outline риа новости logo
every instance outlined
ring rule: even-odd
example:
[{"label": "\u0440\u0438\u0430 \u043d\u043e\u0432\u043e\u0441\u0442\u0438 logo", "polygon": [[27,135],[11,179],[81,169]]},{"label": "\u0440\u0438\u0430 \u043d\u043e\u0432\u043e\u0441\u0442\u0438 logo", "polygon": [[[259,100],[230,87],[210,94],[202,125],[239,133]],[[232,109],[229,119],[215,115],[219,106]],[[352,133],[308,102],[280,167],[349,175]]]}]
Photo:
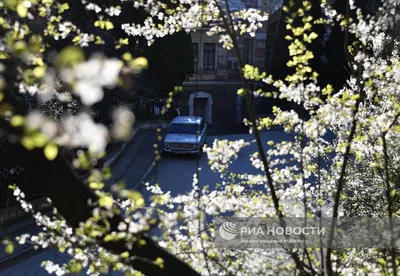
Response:
[{"label": "\u0440\u0438\u0430 \u043d\u043e\u0432\u043e\u0441\u0442\u0438 logo", "polygon": [[236,229],[237,228],[235,223],[231,222],[224,222],[219,228],[219,233],[222,238],[226,240],[231,240],[235,238],[237,234]]}]

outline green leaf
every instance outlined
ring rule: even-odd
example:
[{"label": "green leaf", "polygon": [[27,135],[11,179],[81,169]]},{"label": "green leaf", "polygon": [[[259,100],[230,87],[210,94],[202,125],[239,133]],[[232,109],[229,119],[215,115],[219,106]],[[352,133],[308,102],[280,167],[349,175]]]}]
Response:
[{"label": "green leaf", "polygon": [[158,267],[163,268],[164,267],[163,263],[164,265],[164,262],[162,258],[157,258],[154,262],[154,264],[160,266]]},{"label": "green leaf", "polygon": [[39,66],[33,69],[33,75],[37,78],[41,78],[45,75],[46,71],[46,66]]},{"label": "green leaf", "polygon": [[5,253],[10,255],[11,254],[14,252],[14,246],[11,242],[7,242],[6,246],[5,247]]},{"label": "green leaf", "polygon": [[99,199],[99,203],[100,207],[102,207],[111,208],[113,204],[113,199],[109,196],[104,196]]},{"label": "green leaf", "polygon": [[116,270],[120,270],[123,266],[123,264],[119,262],[118,262],[114,265],[114,269]]},{"label": "green leaf", "polygon": [[33,150],[35,147],[35,143],[34,145],[33,139],[32,139],[28,137],[23,137],[21,140],[21,144],[28,150]]},{"label": "green leaf", "polygon": [[23,116],[19,115],[14,115],[11,119],[10,124],[14,127],[18,127],[23,125],[25,120],[25,118]]},{"label": "green leaf", "polygon": [[[29,38],[29,40],[28,45],[30,50],[34,53],[36,53],[40,51],[43,45],[42,44],[42,39],[41,37],[37,35],[34,35]],[[35,63],[38,65],[45,65],[42,63]],[[40,58],[36,59],[39,60],[39,59]]]},{"label": "green leaf", "polygon": [[90,184],[89,182],[89,187],[92,189],[100,190],[101,189],[104,187],[104,183],[92,182]]},{"label": "green leaf", "polygon": [[312,32],[309,36],[310,39],[313,40],[317,38],[318,36],[319,35],[314,32]]},{"label": "green leaf", "polygon": [[122,195],[125,197],[129,198],[133,200],[137,200],[143,197],[142,196],[138,191],[136,191],[126,190],[122,192]]},{"label": "green leaf", "polygon": [[323,206],[325,204],[324,200],[320,199],[318,199],[317,202],[319,206]]},{"label": "green leaf", "polygon": [[51,161],[55,159],[57,157],[58,153],[58,149],[57,145],[53,143],[50,143],[46,145],[44,149],[44,153],[47,159]]},{"label": "green leaf", "polygon": [[74,37],[72,41],[74,43],[75,43],[79,42],[81,38],[80,35],[78,35]]},{"label": "green leaf", "polygon": [[137,57],[139,58],[134,59],[132,63],[132,65],[133,69],[138,70],[147,69],[148,67],[148,62],[146,58],[142,57]]},{"label": "green leaf", "polygon": [[132,55],[128,52],[127,52],[122,55],[122,59],[128,62],[132,61]]},{"label": "green leaf", "polygon": [[105,241],[103,242],[108,242],[114,240],[115,237],[113,235],[109,234],[105,236],[103,240]]},{"label": "green leaf", "polygon": [[243,96],[247,93],[246,92],[244,88],[240,88],[239,90],[238,88],[237,95],[242,96]]},{"label": "green leaf", "polygon": [[122,45],[129,45],[129,39],[127,38],[124,39],[120,38],[119,40],[119,44]]},{"label": "green leaf", "polygon": [[381,258],[378,258],[378,263],[382,265],[385,265],[386,263],[385,259]]},{"label": "green leaf", "polygon": [[134,201],[135,205],[135,206],[139,207],[139,208],[144,206],[145,204],[145,202],[142,196],[139,192],[135,191],[127,190],[125,190],[121,192],[121,194],[122,196],[130,199]]},{"label": "green leaf", "polygon": [[28,13],[28,9],[25,5],[23,1],[22,3],[18,4],[16,10],[19,16],[22,18],[26,17]]},{"label": "green leaf", "polygon": [[145,202],[143,198],[142,198],[135,200],[135,206],[140,207],[138,208],[143,207],[145,206]]},{"label": "green leaf", "polygon": [[81,263],[75,261],[71,263],[69,268],[69,272],[72,273],[78,273],[82,271],[82,267],[83,268]]},{"label": "green leaf", "polygon": [[64,3],[62,4],[58,4],[58,13],[60,14],[64,12],[64,11],[69,9],[70,8],[68,3]]},{"label": "green leaf", "polygon": [[100,45],[105,43],[104,42],[101,37],[97,36],[95,42],[96,45]]},{"label": "green leaf", "polygon": [[104,167],[102,171],[104,179],[108,180],[109,179],[112,177],[111,169],[107,167],[105,169]]},{"label": "green leaf", "polygon": [[121,254],[120,255],[121,258],[128,258],[129,256],[129,252],[126,251]]},{"label": "green leaf", "polygon": [[142,239],[141,238],[138,242],[139,247],[144,246],[147,244],[146,240]]},{"label": "green leaf", "polygon": [[105,29],[108,30],[115,28],[114,27],[113,23],[109,21],[108,20],[105,24]]},{"label": "green leaf", "polygon": [[272,125],[272,121],[271,118],[267,117],[262,119],[262,123],[267,127],[271,126]]},{"label": "green leaf", "polygon": [[350,100],[357,100],[361,97],[360,96],[359,94],[355,95],[352,95],[350,98]]},{"label": "green leaf", "polygon": [[85,59],[84,53],[83,53],[82,49],[76,46],[69,46],[65,48],[64,48],[57,57],[55,64],[58,69],[62,69],[61,68],[73,66],[84,61]]}]

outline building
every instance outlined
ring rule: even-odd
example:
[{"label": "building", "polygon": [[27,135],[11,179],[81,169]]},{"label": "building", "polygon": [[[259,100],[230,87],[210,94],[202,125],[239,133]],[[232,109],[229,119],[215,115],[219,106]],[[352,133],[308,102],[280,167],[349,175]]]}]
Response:
[{"label": "building", "polygon": [[[195,59],[195,74],[183,83],[183,91],[176,103],[181,107],[182,115],[200,116],[204,118],[208,124],[234,124],[241,123],[247,112],[243,98],[237,95],[237,91],[242,87],[242,83],[237,60],[234,50],[227,50],[223,48],[222,43],[218,43],[218,37],[211,37],[207,35],[208,28],[204,28],[196,32],[192,33],[192,42]],[[260,72],[265,71],[265,57],[266,51],[265,47],[267,38],[266,25],[257,32],[255,37],[251,37],[247,35],[239,37],[239,44],[240,50],[246,64],[251,64],[259,68]],[[229,0],[229,4],[232,11],[253,8],[268,12],[274,9],[278,9],[282,0],[263,2],[260,0]],[[252,83],[253,88],[257,86],[257,83]]]},{"label": "building", "polygon": [[[280,6],[276,5],[271,10],[268,21],[266,24],[266,31],[268,35],[265,44],[265,56],[264,65],[265,71],[268,75],[271,74],[271,68],[274,51],[280,51],[279,55],[282,53],[282,49],[279,49],[275,43],[279,33],[279,24],[281,21],[282,14],[283,12],[281,7],[283,1],[281,1]],[[286,109],[287,102],[278,99],[270,98],[257,98],[255,102],[255,113],[259,116],[269,116],[272,114],[273,106],[277,106]],[[269,85],[264,84],[264,91],[270,92],[276,90]],[[282,67],[286,67],[284,59],[282,60]]]},{"label": "building", "polygon": [[268,36],[266,40],[266,44],[265,51],[266,49],[265,60],[265,68],[268,73],[271,63],[274,49],[275,41],[278,35],[278,28],[282,13],[283,12],[281,8],[280,8],[276,10],[271,14],[270,13],[269,19],[266,25]]}]

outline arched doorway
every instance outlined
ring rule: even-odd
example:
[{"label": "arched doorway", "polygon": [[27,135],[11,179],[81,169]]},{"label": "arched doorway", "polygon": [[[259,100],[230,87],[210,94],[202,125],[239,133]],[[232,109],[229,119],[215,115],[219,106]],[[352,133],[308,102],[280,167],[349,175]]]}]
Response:
[{"label": "arched doorway", "polygon": [[208,93],[199,91],[201,92],[196,92],[191,94],[190,97],[189,104],[189,112],[190,116],[196,116],[203,117],[204,121],[208,123],[212,123],[212,107],[213,103],[212,99],[212,95]]}]

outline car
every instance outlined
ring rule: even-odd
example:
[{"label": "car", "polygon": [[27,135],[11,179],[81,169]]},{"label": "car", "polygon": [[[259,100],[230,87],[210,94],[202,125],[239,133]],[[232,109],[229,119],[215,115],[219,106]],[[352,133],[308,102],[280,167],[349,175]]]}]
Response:
[{"label": "car", "polygon": [[168,128],[167,134],[164,140],[163,150],[163,154],[167,153],[180,154],[193,154],[197,156],[197,157],[201,157],[206,139],[207,131],[207,126],[202,117],[188,116],[178,116],[173,119]]}]

